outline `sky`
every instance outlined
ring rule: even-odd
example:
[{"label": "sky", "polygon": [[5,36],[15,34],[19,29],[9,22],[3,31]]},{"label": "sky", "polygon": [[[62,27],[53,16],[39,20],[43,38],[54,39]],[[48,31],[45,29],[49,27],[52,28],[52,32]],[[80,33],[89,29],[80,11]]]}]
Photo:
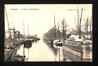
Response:
[{"label": "sky", "polygon": [[[72,30],[70,29],[76,29],[77,15],[77,9],[78,7],[80,12],[81,12],[81,8],[85,9],[83,11],[82,25],[83,24],[85,23],[85,20],[88,16],[88,18],[92,18],[92,6],[94,5],[90,4],[5,4],[5,10],[4,8],[5,14],[5,31],[9,30],[8,29],[8,21],[10,26],[12,28],[13,26],[23,34],[25,34],[25,35],[29,33],[30,35],[34,35],[36,34],[40,37],[42,37],[44,33],[45,33],[54,26],[54,14],[55,16],[55,21],[57,26],[59,23],[59,26],[64,18],[65,21],[68,25],[67,29],[70,31]],[[25,28],[23,28],[23,23],[24,25]],[[7,16],[6,14],[7,12]],[[8,17],[8,20],[7,19]]]}]

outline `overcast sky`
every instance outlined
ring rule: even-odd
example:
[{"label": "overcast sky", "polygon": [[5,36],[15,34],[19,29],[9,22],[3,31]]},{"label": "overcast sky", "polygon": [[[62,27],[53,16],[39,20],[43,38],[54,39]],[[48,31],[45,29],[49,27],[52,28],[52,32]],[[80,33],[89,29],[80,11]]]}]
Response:
[{"label": "overcast sky", "polygon": [[[54,15],[55,13],[55,18],[56,24],[60,24],[62,22],[63,18],[64,18],[69,27],[68,28],[69,31],[74,28],[75,30],[76,26],[75,18],[77,18],[77,9],[76,11],[77,7],[78,7],[81,13],[81,8],[85,9],[83,10],[83,14],[82,14],[83,16],[82,23],[84,23],[86,18],[88,18],[86,17],[92,18],[92,4],[76,4],[78,5],[74,4],[6,4],[5,6],[5,10],[7,13],[8,19],[7,21],[6,13],[5,16],[5,30],[8,30],[8,23],[7,23],[9,20],[10,26],[11,27],[13,27],[14,24],[14,27],[22,33],[23,33],[23,23],[23,21],[25,25],[24,26],[25,26],[24,30],[25,28],[25,33],[23,34],[28,34],[28,33],[29,30],[29,34],[33,35],[36,34],[40,37],[51,28],[53,27],[54,23]],[[27,30],[27,25],[29,29],[28,31]]]}]

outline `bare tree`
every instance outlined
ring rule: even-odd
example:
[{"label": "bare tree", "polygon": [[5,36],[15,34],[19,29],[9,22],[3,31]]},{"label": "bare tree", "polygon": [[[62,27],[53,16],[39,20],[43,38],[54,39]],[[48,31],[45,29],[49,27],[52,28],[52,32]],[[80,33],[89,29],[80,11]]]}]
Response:
[{"label": "bare tree", "polygon": [[67,23],[66,25],[64,18],[61,24],[62,24],[61,28],[62,26],[62,37],[65,41],[66,39],[66,33],[67,29],[66,31]]},{"label": "bare tree", "polygon": [[87,17],[85,24],[85,33],[87,36],[88,32],[89,21]]}]

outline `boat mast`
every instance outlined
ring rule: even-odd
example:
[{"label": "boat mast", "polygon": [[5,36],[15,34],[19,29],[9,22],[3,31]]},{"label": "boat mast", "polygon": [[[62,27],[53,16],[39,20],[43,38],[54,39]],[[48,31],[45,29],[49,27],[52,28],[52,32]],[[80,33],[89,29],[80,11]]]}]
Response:
[{"label": "boat mast", "polygon": [[82,17],[83,9],[82,7],[81,12],[80,23],[80,36],[82,32],[81,29],[81,25]]},{"label": "boat mast", "polygon": [[54,15],[54,41],[56,38],[56,29],[55,18],[55,13]]},{"label": "boat mast", "polygon": [[[29,39],[29,25],[27,25],[28,37],[28,41]],[[28,60],[29,58],[29,47],[28,49]]]},{"label": "boat mast", "polygon": [[[25,31],[24,20],[23,23],[23,32],[24,34],[23,41],[25,41]],[[25,49],[23,45],[23,55],[25,58]]]},{"label": "boat mast", "polygon": [[[80,37],[81,39],[81,23],[82,19],[83,7],[81,10],[81,15],[80,15],[79,14],[79,10],[77,6],[77,16],[78,28],[78,34]],[[80,17],[79,19],[79,15]]]},{"label": "boat mast", "polygon": [[79,10],[77,6],[77,22],[78,34],[79,36],[80,32],[79,34],[80,29],[79,18]]},{"label": "boat mast", "polygon": [[9,37],[9,43],[11,46],[11,34],[9,22],[7,12],[5,7],[5,12],[8,25],[8,29]]}]

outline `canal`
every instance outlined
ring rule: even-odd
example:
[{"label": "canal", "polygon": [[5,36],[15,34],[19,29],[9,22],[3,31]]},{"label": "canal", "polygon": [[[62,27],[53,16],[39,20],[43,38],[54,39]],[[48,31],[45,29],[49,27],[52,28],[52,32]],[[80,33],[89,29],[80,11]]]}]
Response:
[{"label": "canal", "polygon": [[[28,56],[28,49],[27,48],[25,48],[25,56],[26,56],[26,58],[28,58],[28,60],[25,60],[26,61],[32,62],[32,61],[55,61],[56,57],[52,49],[46,43],[44,43],[42,39],[40,39],[38,42],[34,42],[34,43],[32,43],[32,47],[31,48],[29,48],[29,56]],[[19,54],[23,56],[23,45],[22,46],[20,46],[20,49],[17,51],[17,54]],[[29,57],[29,58],[28,57]]]}]

